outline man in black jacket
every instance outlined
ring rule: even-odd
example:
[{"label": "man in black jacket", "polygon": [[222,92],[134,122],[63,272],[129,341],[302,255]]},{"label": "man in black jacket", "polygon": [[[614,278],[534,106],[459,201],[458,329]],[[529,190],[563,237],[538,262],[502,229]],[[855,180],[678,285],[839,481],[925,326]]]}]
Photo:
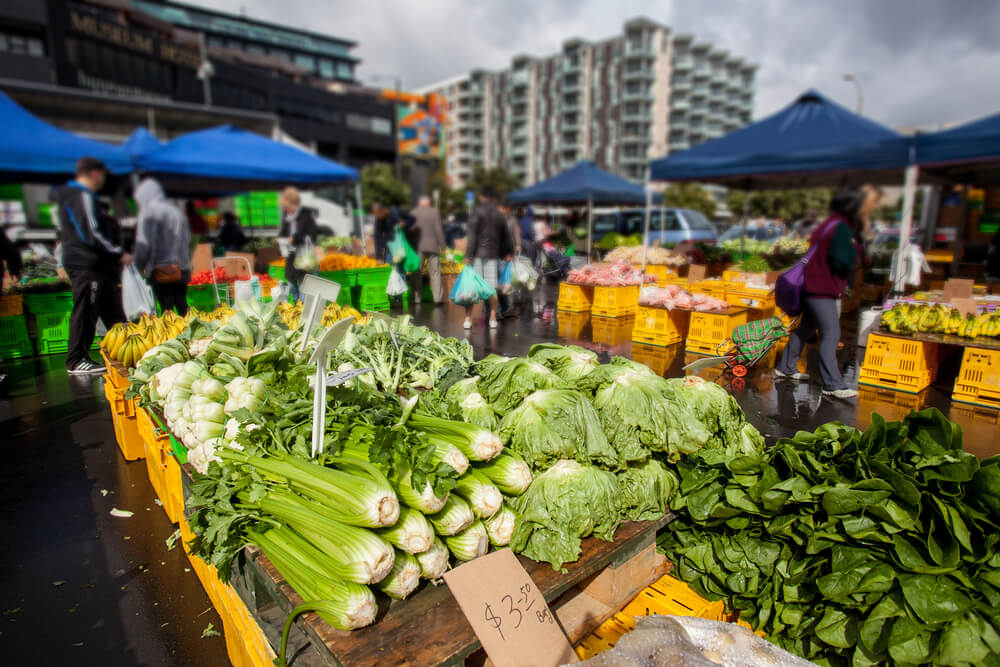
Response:
[{"label": "man in black jacket", "polygon": [[120,267],[132,262],[132,257],[114,240],[109,239],[107,231],[110,221],[100,219],[105,215],[95,193],[104,186],[106,171],[104,164],[96,158],[83,157],[76,164],[76,179],[52,191],[60,223],[62,250],[62,263],[70,277],[73,299],[67,355],[67,369],[70,374],[87,374],[102,373],[105,367],[90,360],[89,351],[93,342],[98,318],[108,327],[125,320],[118,283]]},{"label": "man in black jacket", "polygon": [[298,189],[293,187],[287,187],[282,191],[279,202],[282,213],[282,222],[278,236],[287,239],[289,244],[289,251],[286,257],[285,274],[285,280],[289,283],[291,295],[296,301],[300,298],[299,287],[304,276],[308,272],[295,268],[295,262],[298,251],[308,238],[314,247],[318,237],[318,230],[313,210],[306,207],[301,206],[301,195]]}]

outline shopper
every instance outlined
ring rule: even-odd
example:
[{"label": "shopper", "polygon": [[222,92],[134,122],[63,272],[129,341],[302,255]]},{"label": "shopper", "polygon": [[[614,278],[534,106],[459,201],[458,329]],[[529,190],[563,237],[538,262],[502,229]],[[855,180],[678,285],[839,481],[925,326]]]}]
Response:
[{"label": "shopper", "polygon": [[[286,187],[282,192],[279,198],[279,206],[282,212],[282,221],[278,236],[287,242],[289,249],[286,256],[285,273],[285,280],[290,284],[290,293],[294,301],[300,298],[299,287],[306,272],[295,268],[295,259],[302,250],[309,252],[308,248],[314,247],[318,236],[318,230],[313,211],[306,207],[301,206],[301,195],[298,189],[293,187]],[[310,243],[306,244],[307,238]]]},{"label": "shopper", "polygon": [[103,187],[106,177],[106,166],[97,158],[83,157],[77,161],[75,179],[53,191],[55,207],[60,223],[60,236],[62,247],[62,263],[70,278],[73,299],[66,364],[69,374],[91,374],[104,372],[104,366],[91,361],[89,351],[94,339],[98,317],[107,328],[125,320],[119,284],[120,266],[132,263],[132,258],[121,246],[107,238],[106,230],[112,221],[97,219],[102,215],[96,193]]},{"label": "shopper", "polygon": [[373,239],[374,244],[375,260],[389,262],[387,256],[387,243],[392,240],[400,218],[394,209],[379,201],[375,201],[372,205],[372,212],[375,218]]},{"label": "shopper", "polygon": [[535,259],[536,249],[535,227],[533,209],[530,205],[518,211],[518,219],[521,248],[521,253],[534,263]]},{"label": "shopper", "polygon": [[[513,243],[506,220],[493,201],[494,195],[491,189],[485,189],[479,196],[479,204],[473,209],[468,226],[468,243],[466,257],[471,258],[473,268],[490,286],[497,288],[500,258],[510,260],[513,249]],[[497,328],[498,300],[495,294],[485,305],[488,316],[490,328]],[[471,328],[472,306],[466,306],[465,329]]]},{"label": "shopper", "polygon": [[[513,252],[514,256],[522,254],[521,244],[520,221],[514,214],[513,208],[506,202],[498,204],[498,209],[507,221],[508,232],[513,244]],[[506,293],[502,291],[498,293],[498,300],[501,318],[513,317],[517,314],[513,286],[511,285]],[[507,270],[507,266],[514,260],[506,260],[500,263],[500,274]]]},{"label": "shopper", "polygon": [[190,249],[191,245],[191,233],[188,220],[182,212],[168,201],[159,182],[152,178],[146,178],[136,188],[135,197],[139,210],[135,250],[135,262],[150,284],[162,311],[173,310],[182,316],[188,314],[187,285],[191,276]]},{"label": "shopper", "polygon": [[802,316],[799,326],[793,331],[775,372],[778,378],[806,380],[808,375],[797,371],[796,365],[806,342],[818,331],[819,339],[819,366],[824,395],[840,398],[851,398],[857,396],[857,390],[848,388],[839,370],[836,355],[837,345],[840,339],[840,327],[837,301],[844,293],[847,281],[858,261],[858,252],[854,242],[854,230],[862,223],[863,217],[877,206],[877,195],[873,192],[851,189],[842,189],[835,194],[830,204],[830,216],[815,228],[811,237],[811,257],[805,268],[805,279]]},{"label": "shopper", "polygon": [[222,221],[218,237],[218,244],[228,251],[241,251],[246,241],[246,236],[239,220],[234,213],[227,211],[222,214]]},{"label": "shopper", "polygon": [[[433,298],[435,304],[441,304],[444,298],[442,286],[440,267],[440,253],[447,248],[440,214],[437,208],[433,207],[429,197],[423,196],[418,200],[418,206],[411,211],[415,227],[419,233],[419,244],[417,250],[421,256],[422,263],[426,265]],[[423,279],[422,272],[418,270],[416,280],[414,302],[420,304],[423,288]]]}]

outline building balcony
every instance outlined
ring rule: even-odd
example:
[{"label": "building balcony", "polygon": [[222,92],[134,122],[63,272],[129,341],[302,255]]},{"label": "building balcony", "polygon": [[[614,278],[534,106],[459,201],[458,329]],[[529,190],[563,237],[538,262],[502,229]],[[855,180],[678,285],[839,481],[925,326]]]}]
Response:
[{"label": "building balcony", "polygon": [[562,83],[561,91],[564,93],[573,93],[580,92],[582,88],[579,75],[573,79],[568,80],[564,79]]},{"label": "building balcony", "polygon": [[560,108],[562,112],[579,112],[581,107],[581,101],[580,96],[576,96],[569,99],[563,98]]},{"label": "building balcony", "polygon": [[704,85],[697,85],[697,84],[692,87],[691,92],[692,97],[707,97],[709,93],[709,87]]},{"label": "building balcony", "polygon": [[711,76],[711,68],[706,64],[699,64],[694,67],[692,72],[693,76],[697,79],[709,79]]},{"label": "building balcony", "polygon": [[510,146],[509,154],[513,157],[526,157],[529,152],[529,145],[527,141],[514,143]]},{"label": "building balcony", "polygon": [[510,77],[510,85],[515,88],[518,87],[528,86],[531,82],[531,72],[528,70],[519,70],[512,73]]},{"label": "building balcony", "polygon": [[726,84],[728,83],[728,75],[725,70],[717,69],[712,72],[711,79],[713,83]]},{"label": "building balcony", "polygon": [[680,79],[675,79],[671,81],[671,88],[675,90],[690,90],[693,84],[690,79],[686,78]]},{"label": "building balcony", "polygon": [[686,71],[691,70],[694,66],[694,59],[689,56],[682,56],[674,59],[672,63],[673,70],[682,70]]},{"label": "building balcony", "polygon": [[621,136],[619,141],[623,145],[644,145],[648,144],[650,140],[648,134],[627,134]]},{"label": "building balcony", "polygon": [[652,100],[652,94],[651,89],[642,89],[630,91],[626,88],[622,94],[622,100],[627,101],[647,101]]},{"label": "building balcony", "polygon": [[682,140],[671,140],[669,144],[668,148],[671,153],[683,151],[689,149],[690,145],[686,138]]},{"label": "building balcony", "polygon": [[623,154],[620,159],[621,163],[624,165],[636,165],[638,164],[645,165],[649,160],[648,156],[644,153],[640,153],[638,154]]},{"label": "building balcony", "polygon": [[682,131],[686,130],[689,126],[689,121],[685,118],[680,119],[671,119],[669,122],[669,127],[671,131]]},{"label": "building balcony", "polygon": [[649,41],[644,41],[638,44],[636,44],[629,40],[627,40],[624,45],[624,55],[626,58],[643,57],[651,57],[656,55],[655,51]]},{"label": "building balcony", "polygon": [[671,109],[676,110],[686,110],[691,108],[691,103],[689,99],[685,97],[677,98],[679,97],[672,97],[670,105]]},{"label": "building balcony", "polygon": [[648,122],[650,119],[650,110],[643,110],[636,112],[623,112],[621,118],[622,122],[627,122],[631,121],[636,122]]},{"label": "building balcony", "polygon": [[624,71],[622,76],[623,80],[653,80],[655,77],[652,67],[642,67],[630,71],[627,69]]}]

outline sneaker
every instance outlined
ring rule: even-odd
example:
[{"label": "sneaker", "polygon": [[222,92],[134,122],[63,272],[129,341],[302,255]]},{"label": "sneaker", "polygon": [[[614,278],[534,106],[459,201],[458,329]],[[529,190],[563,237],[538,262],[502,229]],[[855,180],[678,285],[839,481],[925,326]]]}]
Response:
[{"label": "sneaker", "polygon": [[472,328],[472,323],[470,318],[465,318],[464,322],[463,327],[467,330]]},{"label": "sneaker", "polygon": [[789,374],[784,372],[777,368],[775,368],[774,373],[777,378],[805,381],[809,379],[809,375],[807,373],[797,372]]},{"label": "sneaker", "polygon": [[71,369],[67,369],[67,373],[71,375],[100,374],[105,372],[105,366],[101,364],[98,364],[88,359],[80,362]]},{"label": "sneaker", "polygon": [[495,319],[490,319],[489,322],[489,328],[494,329],[498,328],[498,321]]},{"label": "sneaker", "polygon": [[845,389],[829,390],[822,390],[823,395],[837,398],[846,399],[854,398],[858,396],[858,392],[856,389],[844,388]]}]

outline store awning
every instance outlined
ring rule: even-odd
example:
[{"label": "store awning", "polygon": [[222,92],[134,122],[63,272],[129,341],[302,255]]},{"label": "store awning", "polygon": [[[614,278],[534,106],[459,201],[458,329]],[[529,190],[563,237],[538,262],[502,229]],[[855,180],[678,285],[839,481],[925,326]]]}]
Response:
[{"label": "store awning", "polygon": [[601,169],[592,162],[584,160],[567,170],[534,185],[511,193],[507,199],[513,203],[546,203],[585,204],[589,201],[595,204],[629,204],[646,205],[646,193],[644,187]]},{"label": "store awning", "polygon": [[76,162],[80,157],[89,156],[102,160],[112,173],[121,174],[131,171],[131,164],[127,155],[121,148],[83,137],[45,122],[24,109],[0,91],[0,181],[49,183],[62,181],[73,176]]},{"label": "store awning", "polygon": [[838,184],[848,181],[900,182],[904,168],[912,161],[912,140],[839,105],[810,89],[781,111],[738,130],[685,151],[651,162],[651,179],[658,181],[695,181],[719,183],[742,188],[775,188]]},{"label": "store awning", "polygon": [[182,135],[155,150],[136,156],[135,161],[138,171],[157,177],[171,194],[217,194],[250,190],[275,189],[289,185],[312,188],[320,186],[356,181],[359,173],[354,169],[248,131],[226,125]]},{"label": "store awning", "polygon": [[917,161],[921,167],[922,173],[931,173],[952,181],[980,185],[990,185],[1000,183],[1000,114],[996,114],[949,130],[917,136],[915,140]]},{"label": "store awning", "polygon": [[143,154],[149,153],[162,147],[164,144],[145,128],[139,127],[122,143],[121,147],[130,157],[134,159]]}]

